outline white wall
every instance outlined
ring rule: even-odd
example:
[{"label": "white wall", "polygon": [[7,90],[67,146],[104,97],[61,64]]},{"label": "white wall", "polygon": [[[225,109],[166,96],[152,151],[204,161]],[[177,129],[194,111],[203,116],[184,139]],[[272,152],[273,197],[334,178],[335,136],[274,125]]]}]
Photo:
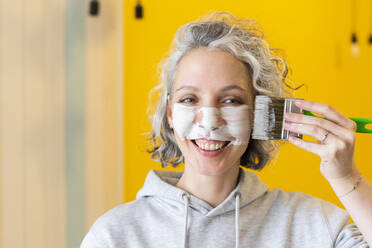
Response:
[{"label": "white wall", "polygon": [[[122,30],[122,2],[117,0],[109,0],[101,1],[101,15],[97,18],[92,18],[87,15],[87,9],[78,12],[68,8],[74,0],[56,0],[52,1],[36,0],[0,0],[0,248],[44,248],[75,247],[95,219],[105,211],[122,202],[122,139]],[[84,31],[81,40],[67,29],[73,25],[66,19],[74,15],[82,15]],[[84,48],[83,55],[77,67],[83,69],[75,72],[71,67],[75,44]],[[69,128],[82,123],[82,135],[72,136]],[[79,192],[84,204],[74,205],[72,194]],[[78,166],[83,170],[80,180],[70,177]],[[83,229],[75,235],[73,223],[79,221]],[[77,78],[83,78],[85,82],[77,82],[76,87],[83,87],[81,92],[74,89]],[[75,216],[79,207],[85,216]],[[81,97],[82,101],[74,102],[72,95],[77,98]],[[82,156],[84,160],[79,160],[75,156]],[[86,8],[89,1],[81,5]],[[68,152],[74,149],[81,152]]]}]

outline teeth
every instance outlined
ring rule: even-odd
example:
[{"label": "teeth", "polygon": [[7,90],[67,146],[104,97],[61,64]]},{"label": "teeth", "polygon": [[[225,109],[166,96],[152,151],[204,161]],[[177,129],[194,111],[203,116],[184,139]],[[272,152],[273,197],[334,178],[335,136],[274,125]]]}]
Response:
[{"label": "teeth", "polygon": [[207,142],[204,146],[205,151],[206,150],[211,150],[209,148],[209,144]]},{"label": "teeth", "polygon": [[222,148],[223,144],[216,144],[204,143],[198,142],[196,139],[196,144],[201,148],[204,150],[208,150],[210,151],[217,150],[221,148]]}]

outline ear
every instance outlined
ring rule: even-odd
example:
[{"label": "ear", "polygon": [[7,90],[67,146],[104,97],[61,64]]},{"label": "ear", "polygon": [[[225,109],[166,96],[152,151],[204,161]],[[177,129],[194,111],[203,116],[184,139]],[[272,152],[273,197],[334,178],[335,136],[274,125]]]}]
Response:
[{"label": "ear", "polygon": [[167,107],[166,111],[168,123],[171,128],[172,129],[173,129],[172,114],[171,106],[169,105],[167,105]]}]

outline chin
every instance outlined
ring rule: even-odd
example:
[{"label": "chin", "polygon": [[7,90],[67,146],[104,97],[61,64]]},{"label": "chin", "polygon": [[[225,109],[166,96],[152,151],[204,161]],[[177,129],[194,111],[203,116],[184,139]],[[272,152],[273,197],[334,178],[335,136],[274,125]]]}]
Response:
[{"label": "chin", "polygon": [[195,171],[202,175],[209,176],[219,176],[225,174],[229,171],[233,170],[235,167],[235,169],[239,169],[239,165],[231,165],[227,166],[223,164],[222,165],[220,160],[219,163],[215,164],[212,162],[211,161],[207,162],[208,161],[204,162],[199,160],[195,165],[190,165],[193,166]]}]

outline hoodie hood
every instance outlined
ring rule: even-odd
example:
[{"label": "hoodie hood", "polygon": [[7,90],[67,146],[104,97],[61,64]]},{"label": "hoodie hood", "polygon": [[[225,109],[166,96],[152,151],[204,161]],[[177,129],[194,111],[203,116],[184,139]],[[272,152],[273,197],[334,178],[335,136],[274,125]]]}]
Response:
[{"label": "hoodie hood", "polygon": [[184,214],[184,196],[189,195],[189,206],[194,210],[206,216],[211,217],[220,215],[235,210],[236,201],[235,197],[237,193],[240,193],[240,208],[241,208],[251,203],[264,194],[268,189],[267,185],[262,182],[254,172],[246,171],[240,168],[239,173],[238,184],[223,202],[214,208],[207,203],[189,194],[185,191],[177,187],[176,184],[184,172],[169,171],[151,170],[146,179],[143,187],[137,194],[137,199],[144,197],[156,197],[170,210],[180,214]]},{"label": "hoodie hood", "polygon": [[239,209],[251,203],[266,193],[268,189],[267,185],[261,182],[255,173],[246,171],[240,168],[239,171],[238,184],[223,202],[214,208],[206,202],[191,195],[185,191],[175,186],[184,172],[163,171],[155,170],[150,171],[146,179],[143,188],[137,193],[137,199],[144,197],[153,197],[157,199],[160,204],[165,208],[163,210],[172,211],[180,215],[184,215],[184,242],[183,246],[186,248],[188,239],[188,226],[189,208],[207,217],[213,217],[233,211],[235,211],[235,247],[239,248]]}]

